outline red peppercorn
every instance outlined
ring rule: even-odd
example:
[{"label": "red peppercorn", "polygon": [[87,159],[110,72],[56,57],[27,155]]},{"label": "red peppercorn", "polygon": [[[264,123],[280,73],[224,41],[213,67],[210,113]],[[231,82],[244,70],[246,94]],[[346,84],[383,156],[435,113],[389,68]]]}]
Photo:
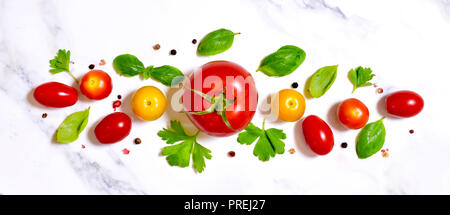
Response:
[{"label": "red peppercorn", "polygon": [[383,93],[383,89],[382,88],[378,88],[377,91],[379,94]]},{"label": "red peppercorn", "polygon": [[408,133],[413,134],[414,132],[414,130],[412,129],[408,131],[410,132]]},{"label": "red peppercorn", "polygon": [[229,153],[228,151],[228,156],[230,157],[234,157],[235,156],[235,152],[234,151],[230,151]]},{"label": "red peppercorn", "polygon": [[117,100],[113,102],[113,108],[115,112],[117,110],[115,109],[121,106],[121,101]]}]

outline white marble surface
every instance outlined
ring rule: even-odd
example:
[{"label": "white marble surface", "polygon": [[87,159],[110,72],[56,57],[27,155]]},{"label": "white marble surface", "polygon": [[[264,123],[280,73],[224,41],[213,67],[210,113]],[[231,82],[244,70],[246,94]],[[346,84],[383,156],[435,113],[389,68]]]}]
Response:
[{"label": "white marble surface", "polygon": [[[450,70],[450,0],[340,0],[309,0],[181,1],[170,0],[136,1],[88,0],[68,1],[0,0],[0,193],[5,194],[450,194],[449,90]],[[337,81],[321,99],[308,99],[306,115],[315,114],[329,122],[334,130],[336,144],[332,152],[324,157],[314,157],[304,144],[300,131],[300,123],[271,123],[270,126],[281,128],[287,133],[286,149],[295,148],[296,154],[285,153],[263,163],[252,155],[253,146],[241,146],[236,141],[236,136],[225,138],[212,138],[201,134],[199,142],[212,151],[213,159],[207,161],[205,173],[195,174],[192,168],[170,167],[159,153],[165,143],[155,135],[171,118],[187,120],[182,114],[166,114],[155,122],[145,122],[134,119],[132,133],[120,143],[108,146],[96,144],[92,135],[94,126],[103,116],[112,111],[111,104],[119,93],[126,98],[121,110],[129,113],[128,96],[140,86],[153,85],[167,91],[165,87],[155,81],[121,77],[112,69],[112,59],[121,53],[130,53],[139,57],[147,65],[173,65],[186,72],[209,61],[222,59],[237,62],[253,73],[261,99],[297,81],[302,89],[305,81],[316,69],[326,65],[339,64]],[[409,89],[420,93],[425,100],[425,109],[417,117],[406,119],[385,119],[387,134],[385,148],[389,148],[390,158],[383,158],[380,153],[362,161],[356,157],[354,142],[357,132],[344,130],[334,121],[334,104],[349,97],[359,98],[370,108],[370,122],[379,119],[381,114],[377,104],[385,95],[398,89]],[[78,78],[88,71],[88,65],[105,59],[107,64],[101,67],[111,75],[114,85],[113,93],[105,100],[94,102],[82,99],[74,106],[63,109],[48,109],[36,104],[31,95],[33,88],[44,82],[57,81],[71,85],[74,81],[66,74],[50,75],[48,62],[59,48],[71,49],[73,62],[72,70]],[[285,44],[297,45],[306,51],[308,57],[296,72],[283,78],[269,78],[262,74],[254,72],[262,58]],[[199,57],[195,55],[196,46],[191,43],[192,38],[201,39],[206,33],[222,27],[241,32],[231,49],[224,53],[210,57]],[[57,127],[69,113],[83,109],[91,106],[90,123],[77,141],[66,145],[52,144],[52,137]],[[361,88],[351,95],[352,86],[346,76],[349,69],[360,65],[370,66],[376,75],[375,82],[385,89],[383,95],[377,94],[374,87]],[[252,122],[262,123],[263,115],[259,111]],[[134,137],[141,137],[142,145],[133,145]],[[230,159],[226,153],[231,150],[236,151],[236,157]],[[161,44],[160,51],[153,51],[152,46],[157,43]],[[343,150],[339,145],[344,141],[349,143],[349,147]],[[179,52],[175,57],[167,53],[174,48]],[[122,153],[123,147],[132,151],[127,156]],[[40,118],[43,112],[49,113],[46,119]],[[415,129],[414,135],[409,134],[409,129]]]}]

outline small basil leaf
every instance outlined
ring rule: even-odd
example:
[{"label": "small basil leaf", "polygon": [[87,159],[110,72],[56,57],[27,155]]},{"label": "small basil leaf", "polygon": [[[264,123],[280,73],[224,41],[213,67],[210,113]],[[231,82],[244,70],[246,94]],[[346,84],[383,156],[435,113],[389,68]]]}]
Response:
[{"label": "small basil leaf", "polygon": [[113,61],[113,66],[117,73],[127,77],[131,77],[139,74],[144,72],[145,68],[143,64],[136,56],[128,54],[124,54],[116,57]]},{"label": "small basil leaf", "polygon": [[235,33],[229,30],[225,29],[222,28],[209,33],[202,40],[198,46],[197,50],[197,54],[201,56],[206,56],[215,55],[223,52],[229,49],[232,45],[234,40],[234,36],[241,33]]},{"label": "small basil leaf", "polygon": [[[184,76],[182,72],[178,69],[172,66],[166,65],[163,66],[154,68],[152,67],[148,67],[149,74],[151,78],[157,81],[158,81],[166,86],[175,86],[182,82],[184,78]],[[144,72],[144,78],[146,77],[145,73],[147,72]]]},{"label": "small basil leaf", "polygon": [[384,117],[379,120],[368,124],[363,128],[357,138],[356,148],[357,156],[361,159],[367,158],[371,156],[377,152],[383,147],[386,133],[385,128],[383,122]]},{"label": "small basil leaf", "polygon": [[84,129],[86,126],[88,122],[89,112],[90,108],[86,109],[86,110],[73,113],[66,118],[59,127],[57,131],[56,138],[56,142],[61,143],[69,143],[74,141],[78,139],[79,135]]},{"label": "small basil leaf", "polygon": [[285,45],[275,52],[267,56],[262,60],[260,65],[257,70],[262,72],[268,76],[275,77],[280,77],[285,76],[291,73],[297,69],[303,62],[305,60],[306,54],[303,50],[298,47],[291,45]]},{"label": "small basil leaf", "polygon": [[318,98],[325,94],[335,81],[337,73],[337,65],[333,66],[326,66],[321,68],[311,76],[311,81],[310,79],[308,90],[311,96],[317,98]]}]

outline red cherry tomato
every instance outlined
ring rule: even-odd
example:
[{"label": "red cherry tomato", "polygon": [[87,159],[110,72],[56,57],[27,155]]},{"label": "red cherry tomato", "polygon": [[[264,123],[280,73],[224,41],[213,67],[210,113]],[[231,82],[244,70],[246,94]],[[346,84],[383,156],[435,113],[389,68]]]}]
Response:
[{"label": "red cherry tomato", "polygon": [[395,116],[400,117],[411,117],[416,115],[421,112],[424,106],[424,101],[421,96],[414,92],[410,91],[399,91],[394,93],[393,93],[386,98],[386,108],[387,112]]},{"label": "red cherry tomato", "polygon": [[[225,112],[226,120],[223,119],[218,110],[207,114],[200,115],[188,113],[187,115],[198,128],[209,135],[216,136],[228,136],[236,133],[245,128],[251,121],[256,111],[258,99],[258,95],[253,78],[244,68],[234,63],[226,61],[213,61],[202,66],[201,70],[197,70],[191,75],[189,84],[186,88],[183,97],[183,104],[187,112],[199,112],[207,110],[212,104],[198,93],[192,91],[192,89],[210,96],[219,96],[222,92],[227,100],[232,101],[228,107],[223,109]],[[227,119],[232,130],[226,123]]]},{"label": "red cherry tomato", "polygon": [[132,124],[130,117],[126,114],[121,112],[115,112],[110,114],[103,119],[99,123],[96,127],[94,131],[96,137],[99,142],[103,144],[109,144],[114,143],[120,141],[129,135],[131,130]]},{"label": "red cherry tomato", "polygon": [[36,101],[45,106],[58,108],[72,106],[77,102],[78,98],[78,93],[76,89],[67,85],[61,83],[55,82],[49,82],[41,85],[37,87],[34,91],[33,95]]},{"label": "red cherry tomato", "polygon": [[305,140],[306,144],[309,146],[312,151],[319,155],[325,155],[329,153],[332,149],[334,145],[334,138],[333,133],[331,129],[325,121],[314,115],[310,115],[303,120],[302,127],[303,133]]},{"label": "red cherry tomato", "polygon": [[348,128],[353,129],[359,129],[363,127],[368,121],[369,117],[369,111],[367,107],[359,100],[354,98],[350,98],[342,102],[338,107],[338,118],[341,123],[342,124]]},{"label": "red cherry tomato", "polygon": [[82,78],[82,80],[80,85],[80,89],[83,94],[90,99],[96,100],[100,100],[105,98],[109,96],[112,90],[112,81],[110,77],[106,72],[99,70],[93,70],[89,72]]}]

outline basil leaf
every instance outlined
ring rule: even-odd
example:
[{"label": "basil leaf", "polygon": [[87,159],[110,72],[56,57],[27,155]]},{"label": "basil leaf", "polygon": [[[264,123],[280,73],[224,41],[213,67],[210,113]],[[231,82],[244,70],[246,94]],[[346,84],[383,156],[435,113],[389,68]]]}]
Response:
[{"label": "basil leaf", "polygon": [[154,68],[153,66],[147,67],[146,72],[143,73],[144,78],[147,79],[150,77],[155,80],[167,86],[175,86],[182,82],[184,78],[184,76],[182,72],[178,69],[172,66],[166,65],[163,66]]},{"label": "basil leaf", "polygon": [[383,122],[384,117],[379,120],[368,124],[363,128],[357,138],[356,148],[357,156],[361,159],[367,158],[371,156],[380,150],[384,146],[386,131]]},{"label": "basil leaf", "polygon": [[197,54],[201,56],[206,56],[215,55],[223,52],[229,49],[232,45],[234,40],[234,36],[241,33],[235,33],[229,30],[225,29],[222,28],[209,33],[202,40],[198,46],[197,50]]},{"label": "basil leaf", "polygon": [[311,96],[317,98],[318,98],[325,94],[335,81],[337,73],[337,69],[338,65],[334,65],[336,66],[326,66],[321,68],[311,76],[311,79],[309,83],[308,90]]},{"label": "basil leaf", "polygon": [[257,70],[262,72],[268,76],[275,77],[280,77],[285,76],[291,73],[297,69],[303,62],[305,60],[306,54],[303,50],[298,47],[291,45],[285,45],[275,52],[267,56],[262,60],[260,65]]},{"label": "basil leaf", "polygon": [[145,68],[143,64],[136,56],[128,54],[124,54],[116,57],[113,61],[113,66],[117,73],[127,77],[131,77],[139,74],[144,72]]},{"label": "basil leaf", "polygon": [[59,127],[57,131],[56,138],[56,142],[61,143],[69,143],[74,141],[78,139],[79,135],[84,129],[86,126],[88,122],[89,113],[90,107],[89,108],[83,111],[81,111],[73,113],[66,118]]}]

